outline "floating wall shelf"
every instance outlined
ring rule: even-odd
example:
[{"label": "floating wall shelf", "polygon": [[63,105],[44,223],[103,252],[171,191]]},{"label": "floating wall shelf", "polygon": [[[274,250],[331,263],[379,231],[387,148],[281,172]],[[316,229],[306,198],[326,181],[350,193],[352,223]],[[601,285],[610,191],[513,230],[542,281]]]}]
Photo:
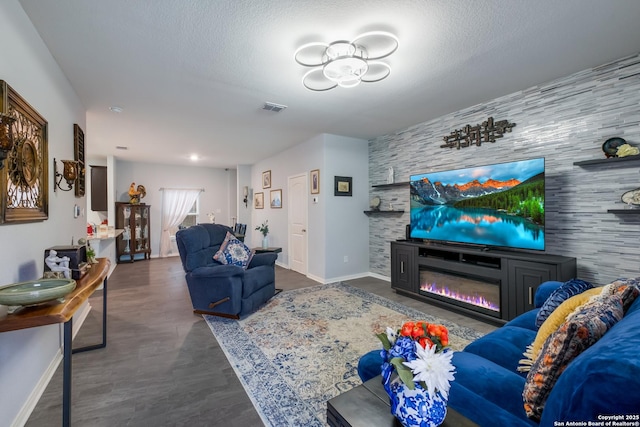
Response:
[{"label": "floating wall shelf", "polygon": [[388,188],[401,187],[408,186],[409,182],[408,181],[406,182],[398,182],[390,184],[384,184],[372,185],[372,188],[378,188],[382,189],[383,188]]},{"label": "floating wall shelf", "polygon": [[633,166],[635,162],[640,164],[640,155],[633,156],[621,157],[611,158],[599,159],[574,162],[574,165],[579,166],[604,165],[614,165],[623,166],[621,163],[624,163],[624,167],[625,166]]},{"label": "floating wall shelf", "polygon": [[367,215],[385,215],[402,214],[406,211],[403,210],[367,210],[363,212]]}]

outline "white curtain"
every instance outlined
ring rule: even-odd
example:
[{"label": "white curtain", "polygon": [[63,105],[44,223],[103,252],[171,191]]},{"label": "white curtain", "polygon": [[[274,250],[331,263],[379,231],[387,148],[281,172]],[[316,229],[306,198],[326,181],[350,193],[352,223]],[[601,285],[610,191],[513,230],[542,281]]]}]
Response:
[{"label": "white curtain", "polygon": [[164,189],[163,194],[162,217],[161,226],[160,257],[167,257],[170,251],[171,245],[171,237],[170,233],[171,229],[176,227],[183,222],[202,190],[198,189]]}]

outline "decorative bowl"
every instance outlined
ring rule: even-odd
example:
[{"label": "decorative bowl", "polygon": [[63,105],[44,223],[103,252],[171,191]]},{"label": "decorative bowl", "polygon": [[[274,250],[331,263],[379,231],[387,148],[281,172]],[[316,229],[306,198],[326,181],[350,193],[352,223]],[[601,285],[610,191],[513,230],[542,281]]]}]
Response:
[{"label": "decorative bowl", "polygon": [[617,149],[622,145],[626,144],[625,139],[619,137],[615,137],[609,139],[605,141],[602,147],[603,152],[605,153],[606,157],[617,157]]},{"label": "decorative bowl", "polygon": [[640,206],[640,188],[638,188],[633,190],[625,192],[622,196],[621,198],[622,202],[623,202],[630,205]]},{"label": "decorative bowl", "polygon": [[10,285],[0,288],[0,304],[10,306],[25,306],[34,305],[58,299],[63,297],[73,291],[76,286],[76,281],[72,279],[40,279],[35,281],[23,282]]}]

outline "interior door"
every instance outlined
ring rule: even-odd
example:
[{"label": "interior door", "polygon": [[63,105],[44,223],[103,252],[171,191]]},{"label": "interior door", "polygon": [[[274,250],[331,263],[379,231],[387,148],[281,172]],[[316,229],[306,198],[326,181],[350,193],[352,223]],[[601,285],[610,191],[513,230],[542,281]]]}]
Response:
[{"label": "interior door", "polygon": [[302,175],[294,176],[288,179],[289,209],[289,249],[288,253],[290,269],[305,275],[307,274],[307,185],[308,178],[306,174]]}]

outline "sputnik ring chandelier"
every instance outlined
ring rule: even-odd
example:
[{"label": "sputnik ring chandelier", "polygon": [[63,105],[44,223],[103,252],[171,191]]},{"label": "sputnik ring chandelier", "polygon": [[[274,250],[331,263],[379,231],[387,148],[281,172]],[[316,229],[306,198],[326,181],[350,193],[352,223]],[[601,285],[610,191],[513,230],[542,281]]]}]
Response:
[{"label": "sputnik ring chandelier", "polygon": [[397,50],[399,42],[396,36],[390,33],[381,31],[375,31],[362,34],[351,41],[339,40],[331,43],[315,42],[306,44],[297,49],[294,55],[295,61],[302,66],[311,68],[302,78],[303,85],[308,89],[314,91],[327,91],[338,86],[348,88],[357,86],[362,82],[370,83],[380,81],[389,76],[391,69],[387,63],[380,60],[389,56]]}]

